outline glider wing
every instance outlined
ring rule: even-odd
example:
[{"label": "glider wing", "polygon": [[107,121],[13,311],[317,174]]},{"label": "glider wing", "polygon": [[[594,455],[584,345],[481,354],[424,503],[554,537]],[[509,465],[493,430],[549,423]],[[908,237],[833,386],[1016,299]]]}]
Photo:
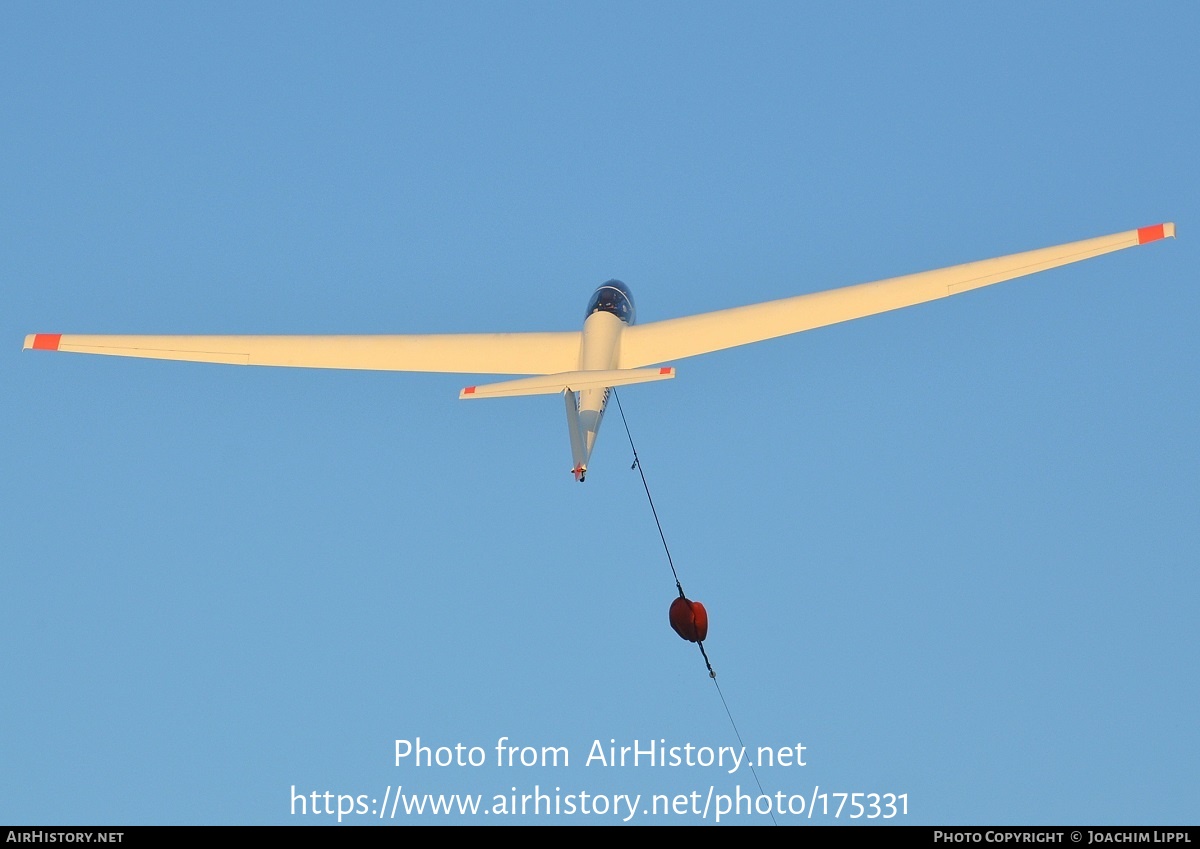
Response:
[{"label": "glider wing", "polygon": [[549,374],[577,369],[580,346],[580,332],[474,334],[330,336],[180,336],[35,334],[25,337],[24,348],[145,358],[231,364],[370,370],[492,374]]},{"label": "glider wing", "polygon": [[619,368],[637,368],[796,333],[930,301],[1175,235],[1174,223],[1166,223],[1087,240],[868,283],[745,306],[629,327],[622,336]]}]

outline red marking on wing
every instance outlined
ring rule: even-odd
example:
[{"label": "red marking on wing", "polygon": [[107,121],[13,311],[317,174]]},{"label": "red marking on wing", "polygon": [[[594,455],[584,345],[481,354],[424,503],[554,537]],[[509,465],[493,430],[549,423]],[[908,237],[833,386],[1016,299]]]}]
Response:
[{"label": "red marking on wing", "polygon": [[474,394],[476,389],[475,385],[474,386],[466,387],[463,391],[464,394]]},{"label": "red marking on wing", "polygon": [[1160,224],[1138,229],[1138,245],[1165,238],[1164,237],[1164,224]]},{"label": "red marking on wing", "polygon": [[660,368],[660,374],[670,374],[673,369],[670,367],[664,367]]},{"label": "red marking on wing", "polygon": [[62,334],[36,334],[34,338],[32,348],[40,350],[58,350]]}]

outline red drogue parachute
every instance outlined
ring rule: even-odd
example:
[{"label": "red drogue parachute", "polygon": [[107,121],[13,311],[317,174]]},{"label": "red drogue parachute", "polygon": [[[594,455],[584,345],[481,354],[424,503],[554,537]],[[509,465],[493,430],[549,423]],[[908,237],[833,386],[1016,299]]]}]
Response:
[{"label": "red drogue parachute", "polygon": [[672,629],[683,639],[692,642],[701,642],[707,637],[708,623],[707,612],[701,603],[679,596],[671,603],[669,611],[669,618]]}]

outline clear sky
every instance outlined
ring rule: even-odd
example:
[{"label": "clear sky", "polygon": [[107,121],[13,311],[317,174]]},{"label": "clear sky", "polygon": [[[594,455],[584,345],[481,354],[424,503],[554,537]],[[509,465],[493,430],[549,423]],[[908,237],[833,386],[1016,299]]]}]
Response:
[{"label": "clear sky", "polygon": [[[629,283],[643,322],[845,285],[1175,220],[1180,237],[940,302],[678,363],[676,380],[627,388],[621,395],[685,589],[710,610],[709,654],[747,747],[803,748],[804,765],[758,769],[768,794],[907,793],[906,823],[1193,823],[1200,819],[1196,600],[1200,593],[1197,97],[1200,12],[1194,4],[794,4],[457,3],[453,4],[7,4],[0,33],[0,398],[0,777],[0,823],[329,823],[308,793],[360,796],[375,811],[386,792],[500,795],[547,793],[593,813],[398,817],[393,821],[620,823],[592,797],[643,796],[632,822],[704,822],[697,814],[643,814],[654,794],[711,800],[758,791],[747,768],[587,764],[594,742],[719,749],[737,740],[697,651],[667,627],[674,587],[618,416],[606,420],[585,486],[574,483],[561,401],[553,396],[459,403],[470,377],[247,368],[21,352],[25,333],[409,333],[578,329],[591,289],[612,276]],[[482,749],[483,766],[395,765],[396,739]],[[570,765],[496,767],[497,740],[519,747],[565,747]]]}]

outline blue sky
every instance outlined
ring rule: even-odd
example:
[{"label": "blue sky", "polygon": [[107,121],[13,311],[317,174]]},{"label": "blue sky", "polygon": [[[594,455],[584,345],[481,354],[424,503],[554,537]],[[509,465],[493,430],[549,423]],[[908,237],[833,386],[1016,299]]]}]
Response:
[{"label": "blue sky", "polygon": [[[750,750],[804,745],[806,766],[759,769],[767,793],[907,793],[907,823],[1196,823],[1200,754],[1195,716],[1200,540],[1197,374],[1197,9],[1074,3],[990,10],[970,5],[630,4],[56,5],[10,4],[0,36],[1,311],[0,544],[5,615],[0,618],[0,821],[39,823],[329,823],[337,817],[292,814],[291,790],[380,799],[388,793],[505,794],[643,795],[635,822],[713,822],[694,815],[641,815],[652,795],[752,792],[745,769],[585,765],[594,741],[720,748],[737,741],[698,654],[666,625],[674,587],[618,417],[607,419],[585,486],[574,484],[560,400],[540,397],[460,404],[457,376],[253,369],[21,352],[25,333],[407,333],[577,329],[590,290],[612,276],[631,285],[642,322],[778,298],[1176,220],[1181,237],[913,309],[677,363],[676,380],[626,389],[621,395],[684,586],[710,610],[709,656]],[[484,767],[395,766],[396,739],[483,748]],[[565,746],[570,766],[496,767],[499,738],[521,746]],[[618,815],[549,816],[399,817],[394,822],[621,822]]]}]

